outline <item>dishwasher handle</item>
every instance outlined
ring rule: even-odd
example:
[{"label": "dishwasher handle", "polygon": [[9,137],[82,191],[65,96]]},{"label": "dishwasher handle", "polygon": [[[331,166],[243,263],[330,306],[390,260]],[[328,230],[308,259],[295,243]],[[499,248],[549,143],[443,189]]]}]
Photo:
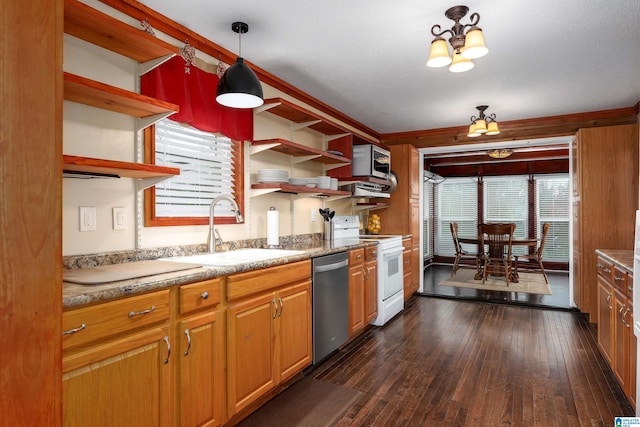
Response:
[{"label": "dishwasher handle", "polygon": [[314,273],[322,273],[324,272],[336,270],[348,266],[348,259],[345,259],[345,260],[334,263],[323,265],[315,266],[314,269]]}]

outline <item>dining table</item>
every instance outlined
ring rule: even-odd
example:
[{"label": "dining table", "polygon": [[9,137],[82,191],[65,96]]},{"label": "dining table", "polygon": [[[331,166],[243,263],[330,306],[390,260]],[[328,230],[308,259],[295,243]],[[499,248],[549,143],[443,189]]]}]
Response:
[{"label": "dining table", "polygon": [[[537,247],[541,239],[535,238],[520,238],[518,239],[511,239],[512,247],[514,246]],[[479,236],[471,237],[472,236],[467,237],[459,236],[458,240],[462,244],[475,244],[478,248],[478,253],[482,253],[479,247],[481,243],[481,240]],[[476,273],[474,277],[475,280],[481,280],[483,276],[483,267],[482,262],[478,262],[477,265]],[[512,270],[510,278],[511,282],[518,282],[518,275],[516,270]]]}]

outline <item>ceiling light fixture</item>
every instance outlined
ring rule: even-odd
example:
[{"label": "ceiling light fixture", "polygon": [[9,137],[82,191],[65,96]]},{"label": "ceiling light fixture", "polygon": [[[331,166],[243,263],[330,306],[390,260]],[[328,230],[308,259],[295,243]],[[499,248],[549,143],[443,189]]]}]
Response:
[{"label": "ceiling light fixture", "polygon": [[250,67],[244,63],[244,60],[241,55],[241,35],[248,32],[248,24],[241,22],[234,22],[231,27],[234,32],[238,33],[239,37],[239,50],[236,62],[228,68],[220,80],[217,88],[216,101],[222,105],[234,108],[254,108],[263,104],[263,91],[259,79]]},{"label": "ceiling light fixture", "polygon": [[[473,68],[475,64],[470,60],[479,58],[487,54],[488,50],[485,45],[482,31],[477,25],[481,16],[477,13],[474,13],[470,16],[471,22],[464,25],[459,22],[469,11],[468,6],[455,6],[450,8],[445,12],[445,16],[456,22],[451,29],[446,29],[441,31],[441,27],[438,23],[432,27],[431,32],[435,38],[431,44],[430,55],[426,66],[433,67],[442,67],[451,64],[449,68],[450,72],[462,72],[467,71]],[[446,33],[452,34],[448,41],[453,49],[453,59],[449,54],[445,39],[440,37]],[[470,27],[465,35],[464,31],[467,27]]]},{"label": "ceiling light fixture", "polygon": [[485,115],[485,110],[489,107],[486,105],[476,106],[479,113],[478,117],[474,116],[470,117],[471,123],[467,137],[478,137],[484,134],[491,136],[499,134],[500,132],[495,114]]},{"label": "ceiling light fixture", "polygon": [[497,159],[503,159],[508,157],[513,153],[513,149],[493,149],[487,151],[487,155],[492,158]]}]

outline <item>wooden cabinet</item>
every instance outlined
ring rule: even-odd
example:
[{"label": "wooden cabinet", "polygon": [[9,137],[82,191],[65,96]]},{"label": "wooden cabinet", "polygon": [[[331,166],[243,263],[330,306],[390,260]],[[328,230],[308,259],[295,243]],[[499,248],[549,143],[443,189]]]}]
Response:
[{"label": "wooden cabinet", "polygon": [[169,290],[67,311],[62,315],[65,334],[63,340],[63,425],[72,426],[154,425],[161,426],[172,426],[171,387],[171,369],[175,355],[171,354],[168,302]]},{"label": "wooden cabinet", "polygon": [[225,361],[224,345],[224,310],[220,309],[221,295],[221,279],[215,279],[181,286],[178,291],[179,295],[179,315],[174,342],[179,343],[175,357],[177,362],[178,386],[176,395],[177,417],[180,426],[215,426],[223,424],[225,415],[226,383],[224,376]]},{"label": "wooden cabinet", "polygon": [[364,254],[364,249],[354,249],[349,252],[349,336],[352,337],[364,328],[366,324],[365,307],[365,281]]},{"label": "wooden cabinet", "polygon": [[227,296],[230,302],[227,309],[227,362],[228,416],[233,415],[244,409],[279,383],[289,378],[312,362],[311,335],[311,269],[310,260],[270,268],[232,275],[227,278]]},{"label": "wooden cabinet", "polygon": [[365,296],[364,298],[366,323],[369,323],[377,317],[378,309],[377,304],[378,288],[378,277],[377,254],[378,249],[377,245],[365,248],[365,263],[364,267],[365,277]]},{"label": "wooden cabinet", "polygon": [[580,129],[572,146],[572,161],[575,165],[573,181],[574,208],[578,210],[573,218],[574,234],[580,238],[574,243],[574,249],[580,256],[573,284],[575,303],[582,312],[590,316],[590,322],[597,321],[598,290],[595,271],[593,267],[596,263],[595,249],[601,248],[633,249],[635,214],[638,204],[638,124],[625,125]]},{"label": "wooden cabinet", "polygon": [[636,354],[637,350],[636,338],[633,332],[633,299],[632,290],[629,285],[632,281],[632,276],[602,257],[597,257],[598,308],[598,347],[613,371],[615,376],[631,403],[635,407],[636,395]]},{"label": "wooden cabinet", "polygon": [[412,281],[413,277],[412,266],[412,238],[411,237],[407,238],[404,238],[402,242],[403,246],[403,288],[404,298],[405,302],[410,299],[413,293],[413,285]]},{"label": "wooden cabinet", "polygon": [[[176,54],[179,49],[167,43],[76,0],[64,0],[64,31],[68,34],[140,62],[139,69],[143,74]],[[179,110],[179,106],[69,73],[64,72],[64,99],[70,101],[129,115],[136,118],[138,131]],[[136,178],[137,191],[143,189],[165,179],[180,173],[179,169],[140,163],[107,160],[64,155],[63,166],[65,172],[71,174],[77,173],[90,174],[107,177],[125,177]]]},{"label": "wooden cabinet", "polygon": [[[423,271],[422,266],[420,238],[421,226],[420,216],[421,208],[419,197],[422,169],[419,163],[419,154],[416,148],[409,144],[395,145],[390,147],[392,168],[398,175],[398,186],[388,201],[389,207],[379,212],[381,223],[381,232],[385,234],[412,235],[411,245],[405,245],[405,261],[411,265],[404,264],[405,283],[405,300],[411,297],[413,293],[419,289]],[[411,276],[406,277],[409,271]]]}]

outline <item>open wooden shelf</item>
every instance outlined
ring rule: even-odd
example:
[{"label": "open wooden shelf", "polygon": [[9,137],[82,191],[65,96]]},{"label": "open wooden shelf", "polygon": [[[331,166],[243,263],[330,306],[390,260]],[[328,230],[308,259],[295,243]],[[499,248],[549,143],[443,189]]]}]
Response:
[{"label": "open wooden shelf", "polygon": [[178,53],[178,48],[151,35],[142,30],[129,25],[76,0],[65,0],[64,7],[64,32],[71,35],[142,63],[162,58],[168,59]]},{"label": "open wooden shelf", "polygon": [[324,117],[303,108],[293,103],[282,98],[271,98],[265,100],[263,106],[259,107],[261,111],[266,111],[291,121],[299,125],[309,128],[326,135],[339,135],[352,133],[349,130]]},{"label": "open wooden shelf", "polygon": [[391,205],[388,203],[356,203],[354,207],[355,211],[366,210],[374,210],[387,208]]},{"label": "open wooden shelf", "polygon": [[63,155],[63,170],[66,172],[78,172],[83,174],[114,177],[141,178],[154,178],[175,176],[180,174],[180,169],[149,164],[118,161],[92,158],[68,155]]},{"label": "open wooden shelf", "polygon": [[305,146],[301,144],[279,138],[269,139],[252,141],[251,144],[255,147],[267,147],[264,149],[268,149],[295,157],[301,157],[305,159],[302,161],[311,160],[326,164],[350,164],[351,160],[345,157],[336,155],[320,150]]},{"label": "open wooden shelf", "polygon": [[67,100],[140,118],[149,117],[159,115],[171,115],[179,110],[179,106],[174,104],[102,83],[66,72],[64,74],[64,98]]},{"label": "open wooden shelf", "polygon": [[314,188],[303,186],[292,185],[287,183],[258,183],[250,185],[252,189],[260,190],[271,189],[279,192],[296,194],[303,193],[311,193],[323,196],[349,196],[352,194],[347,191],[324,189],[314,187]]}]

